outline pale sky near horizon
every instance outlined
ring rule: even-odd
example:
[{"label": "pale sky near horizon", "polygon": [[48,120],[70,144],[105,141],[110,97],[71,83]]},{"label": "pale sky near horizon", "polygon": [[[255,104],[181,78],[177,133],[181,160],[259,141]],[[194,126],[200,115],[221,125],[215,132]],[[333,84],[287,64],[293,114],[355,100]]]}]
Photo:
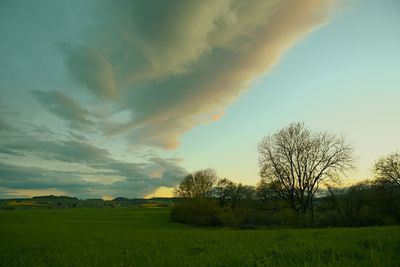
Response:
[{"label": "pale sky near horizon", "polygon": [[257,143],[262,137],[273,133],[292,122],[302,121],[314,131],[327,131],[344,136],[355,148],[356,168],[344,181],[353,181],[372,177],[371,166],[377,158],[400,149],[400,2],[395,0],[331,1],[304,0],[242,1],[85,1],[2,1],[0,7],[0,198],[52,194],[72,195],[84,198],[98,198],[158,196],[168,195],[185,174],[201,168],[214,168],[221,177],[252,185],[258,182]]}]

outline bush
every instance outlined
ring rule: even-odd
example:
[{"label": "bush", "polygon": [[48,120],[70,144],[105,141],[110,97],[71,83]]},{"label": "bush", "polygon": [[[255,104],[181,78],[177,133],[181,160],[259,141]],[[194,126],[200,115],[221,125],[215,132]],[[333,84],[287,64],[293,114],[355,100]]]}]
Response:
[{"label": "bush", "polygon": [[241,226],[243,223],[243,218],[240,217],[233,213],[232,211],[228,210],[226,211],[224,211],[221,215],[221,223],[223,226],[236,227],[241,227]]},{"label": "bush", "polygon": [[221,225],[221,210],[218,204],[215,200],[207,198],[194,198],[190,199],[183,199],[178,202],[173,208],[171,213],[171,217],[172,221],[198,226],[217,226]]}]

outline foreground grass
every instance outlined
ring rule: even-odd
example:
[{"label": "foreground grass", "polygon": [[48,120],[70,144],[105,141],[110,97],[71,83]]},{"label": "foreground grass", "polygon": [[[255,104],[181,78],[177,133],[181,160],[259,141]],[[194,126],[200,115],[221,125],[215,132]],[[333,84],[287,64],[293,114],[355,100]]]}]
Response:
[{"label": "foreground grass", "polygon": [[0,266],[354,266],[400,266],[400,227],[391,227],[311,229],[300,230],[290,229],[243,230],[194,228],[169,222],[169,208],[122,208],[120,209],[63,209],[57,210],[43,209],[0,211]]}]

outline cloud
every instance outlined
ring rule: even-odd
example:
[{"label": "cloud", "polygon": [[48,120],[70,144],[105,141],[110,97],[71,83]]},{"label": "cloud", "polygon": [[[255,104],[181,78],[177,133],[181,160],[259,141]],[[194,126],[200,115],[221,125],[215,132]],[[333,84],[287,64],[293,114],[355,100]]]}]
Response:
[{"label": "cloud", "polygon": [[94,123],[88,118],[91,116],[91,113],[80,105],[78,101],[74,99],[59,91],[54,90],[48,91],[33,90],[31,92],[34,97],[41,103],[44,108],[52,114],[56,116],[69,122],[70,127],[77,129],[89,129],[87,128]]},{"label": "cloud", "polygon": [[73,172],[55,171],[46,169],[39,167],[22,166],[13,164],[1,163],[0,161],[0,187],[12,189],[32,189],[55,188],[62,188],[67,191],[73,189],[80,190],[86,183],[80,179],[78,174]]},{"label": "cloud", "polygon": [[131,112],[130,119],[122,123],[109,123],[105,130],[107,135],[112,136],[126,134],[131,143],[173,149],[177,147],[181,135],[199,124],[215,121],[228,105],[232,103],[242,92],[248,88],[254,79],[270,70],[279,60],[286,50],[327,21],[333,9],[333,0],[311,0],[241,1],[237,0],[225,1],[209,0],[211,1],[115,1],[102,4],[100,10],[105,10],[97,18],[97,26],[80,46],[69,45],[65,49],[66,63],[73,78],[81,83],[94,95],[105,101],[110,101],[118,104],[118,109]]},{"label": "cloud", "polygon": [[113,98],[118,94],[115,82],[115,76],[113,67],[104,55],[97,48],[79,47],[72,48],[69,46],[65,45],[61,47],[69,56],[67,61],[67,65],[75,79],[79,82],[82,82],[88,89],[101,96]]},{"label": "cloud", "polygon": [[23,156],[23,153],[21,153],[12,149],[10,149],[6,147],[0,147],[0,154],[13,155],[19,156]]},{"label": "cloud", "polygon": [[[41,167],[34,167],[3,163],[0,162],[0,187],[3,191],[0,190],[0,197],[6,195],[10,195],[10,192],[24,190],[32,191],[47,190],[55,190],[67,192],[71,195],[82,197],[97,197],[105,195],[132,197],[142,197],[154,191],[160,187],[174,187],[182,178],[187,173],[184,169],[176,166],[171,169],[164,169],[162,172],[162,177],[156,178],[152,177],[151,172],[149,168],[152,163],[135,164],[124,163],[102,166],[109,168],[105,170],[101,168],[96,170],[91,173],[81,173],[78,171],[63,171],[48,169]],[[160,167],[155,165],[154,167]]]},{"label": "cloud", "polygon": [[0,131],[4,131],[10,128],[10,126],[5,120],[0,117]]},{"label": "cloud", "polygon": [[[126,145],[151,146],[175,150],[182,135],[197,125],[219,120],[227,107],[244,91],[250,86],[253,80],[269,71],[279,60],[286,50],[327,21],[333,8],[330,0],[272,0],[268,1],[250,0],[211,0],[195,1],[177,0],[131,1],[127,0],[113,1],[91,1],[80,11],[87,15],[87,21],[77,21],[75,26],[92,25],[81,34],[71,36],[66,44],[65,39],[57,39],[57,48],[62,51],[69,76],[74,80],[74,96],[86,95],[78,100],[59,90],[32,90],[31,95],[49,113],[64,121],[66,126],[49,123],[36,114],[16,114],[0,105],[0,195],[27,194],[34,192],[64,192],[82,197],[116,196],[139,197],[174,187],[187,173],[178,159],[143,156],[144,149],[133,147],[134,155],[126,156]],[[17,107],[19,111],[30,110],[29,98],[26,108]],[[104,136],[92,130],[102,129]],[[32,88],[44,88],[40,83]]]},{"label": "cloud", "polygon": [[6,134],[15,131],[15,129],[12,124],[12,122],[14,119],[20,115],[16,112],[9,109],[9,107],[2,103],[1,99],[0,101],[0,134]]},{"label": "cloud", "polygon": [[98,148],[88,143],[71,140],[44,140],[29,136],[25,136],[23,137],[15,138],[15,140],[1,145],[3,148],[14,153],[31,153],[36,155],[45,159],[56,160],[67,162],[73,162],[91,164],[99,164],[111,160],[109,152],[104,149]]},{"label": "cloud", "polygon": [[[82,141],[58,139],[54,137],[44,140],[35,135],[22,134],[11,137],[13,140],[0,140],[0,153],[13,156],[14,160],[0,161],[0,189],[0,196],[8,197],[15,191],[20,195],[24,192],[43,192],[54,190],[82,197],[98,197],[104,195],[135,197],[141,197],[153,191],[160,186],[173,187],[187,174],[186,170],[179,166],[179,160],[172,158],[162,158],[154,157],[146,159],[139,163],[127,162],[114,159],[111,153],[107,150]],[[155,172],[159,173],[158,177],[154,177]]]}]

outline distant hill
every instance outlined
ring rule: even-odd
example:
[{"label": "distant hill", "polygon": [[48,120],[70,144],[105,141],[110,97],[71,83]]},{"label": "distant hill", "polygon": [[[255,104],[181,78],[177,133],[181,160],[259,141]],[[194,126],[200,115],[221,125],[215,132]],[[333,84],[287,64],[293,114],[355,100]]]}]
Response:
[{"label": "distant hill", "polygon": [[76,197],[62,196],[48,195],[46,196],[35,196],[31,198],[34,200],[51,200],[55,199],[60,200],[78,200],[78,198]]},{"label": "distant hill", "polygon": [[64,208],[87,207],[105,208],[110,207],[147,207],[170,206],[174,205],[177,199],[175,198],[167,198],[163,197],[146,199],[142,198],[135,198],[131,199],[124,197],[117,197],[110,201],[101,199],[80,199],[76,197],[64,196],[47,195],[45,196],[35,196],[31,198],[0,199],[0,209],[11,209],[34,208]]}]

